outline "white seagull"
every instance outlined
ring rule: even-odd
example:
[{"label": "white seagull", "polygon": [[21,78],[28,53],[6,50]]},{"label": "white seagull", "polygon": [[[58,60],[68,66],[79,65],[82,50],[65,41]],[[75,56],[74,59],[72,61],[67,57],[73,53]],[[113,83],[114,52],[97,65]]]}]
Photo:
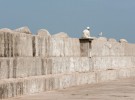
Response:
[{"label": "white seagull", "polygon": [[98,36],[102,36],[103,34],[101,31]]}]

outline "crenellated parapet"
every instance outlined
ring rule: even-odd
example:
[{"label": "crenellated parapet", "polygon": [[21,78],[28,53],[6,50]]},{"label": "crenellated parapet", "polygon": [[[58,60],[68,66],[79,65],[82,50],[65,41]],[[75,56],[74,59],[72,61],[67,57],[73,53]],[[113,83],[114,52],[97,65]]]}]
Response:
[{"label": "crenellated parapet", "polygon": [[91,84],[113,80],[123,78],[131,77],[135,77],[135,44],[129,44],[126,40],[122,39],[118,42],[114,39],[108,39],[104,37],[96,38],[83,39],[73,38],[69,37],[65,32],[61,32],[52,36],[46,29],[42,29],[37,32],[37,35],[32,35],[28,27],[23,27],[15,30],[5,29],[0,29],[0,99],[1,99],[34,93],[54,90],[61,89],[73,86],[77,86],[85,84]]}]

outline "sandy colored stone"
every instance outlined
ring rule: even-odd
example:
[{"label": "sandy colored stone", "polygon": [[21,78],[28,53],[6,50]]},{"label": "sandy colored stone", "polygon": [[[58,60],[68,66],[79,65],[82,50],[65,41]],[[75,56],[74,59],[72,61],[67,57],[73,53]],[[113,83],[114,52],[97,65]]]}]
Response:
[{"label": "sandy colored stone", "polygon": [[[91,50],[91,54],[92,58],[94,56],[107,56],[111,54],[109,54],[110,52],[109,51],[112,46],[109,42],[100,40],[93,40],[91,44],[92,48]],[[102,49],[101,50],[101,48],[102,48]]]},{"label": "sandy colored stone", "polygon": [[75,38],[72,38],[72,44],[71,42],[72,46],[71,46],[73,50],[73,57],[80,57],[81,55],[80,51],[81,53],[80,48],[80,43],[79,39]]},{"label": "sandy colored stone", "polygon": [[5,79],[13,78],[13,58],[0,58],[0,80]]},{"label": "sandy colored stone", "polygon": [[37,34],[40,36],[47,37],[51,37],[50,32],[49,34],[48,30],[44,29],[39,29],[41,30],[38,30]]},{"label": "sandy colored stone", "polygon": [[12,33],[13,31],[13,30],[6,28],[2,28],[1,30],[0,28],[0,33],[3,32]]},{"label": "sandy colored stone", "polygon": [[13,37],[13,46],[14,44],[13,51],[13,55],[15,56],[24,57],[22,56],[26,57],[33,56],[32,41],[32,36],[28,34],[25,34],[22,33],[18,34],[14,34]]},{"label": "sandy colored stone", "polygon": [[22,33],[31,34],[32,34],[30,30],[27,26],[23,26],[25,27],[21,27],[14,30],[14,31]]},{"label": "sandy colored stone", "polygon": [[25,58],[17,57],[19,58],[15,58],[13,61],[13,68],[14,66],[13,73],[14,71],[13,77],[16,78],[22,78],[31,76],[35,76],[42,75],[42,73],[43,75],[42,70],[44,70],[42,63],[42,62],[41,58],[33,58],[29,57]]},{"label": "sandy colored stone", "polygon": [[73,46],[72,42],[72,38],[64,38],[64,43],[65,45],[64,49],[64,53],[66,57],[72,57],[73,55],[73,48],[72,44]]},{"label": "sandy colored stone", "polygon": [[112,38],[108,39],[109,42],[117,42],[116,39]]},{"label": "sandy colored stone", "polygon": [[123,43],[125,44],[122,44],[124,48],[124,55],[127,56],[133,56],[135,52],[134,49],[135,51],[134,46],[134,44],[127,43]]},{"label": "sandy colored stone", "polygon": [[48,52],[50,57],[63,57],[64,55],[64,39],[62,38],[57,38],[51,37],[49,41],[50,44],[48,50],[49,48],[49,52]]},{"label": "sandy colored stone", "polygon": [[115,80],[119,78],[118,74],[116,73],[119,71],[115,70],[107,70],[105,71],[98,71],[97,74],[97,79],[98,83],[107,81],[111,80]]},{"label": "sandy colored stone", "polygon": [[113,39],[106,40],[108,39],[102,37],[92,40],[88,39],[80,43],[80,40],[76,38],[68,38],[67,34],[63,33],[57,34],[52,37],[47,33],[47,30],[40,30],[38,35],[31,36],[29,29],[25,28],[21,28],[14,31],[7,29],[0,29],[0,81],[0,98],[6,98],[20,96],[33,93],[37,93],[47,91],[51,91],[53,90],[66,88],[74,86],[78,86],[86,84],[91,84],[103,82],[113,80],[124,78],[133,77],[135,76],[135,45],[125,42],[118,42]]},{"label": "sandy colored stone", "polygon": [[93,40],[91,46],[92,44],[91,55],[94,56],[124,56],[125,55],[124,52],[125,54],[125,49],[124,48],[126,47],[123,47],[127,44],[122,44],[118,42],[114,42],[106,41]]},{"label": "sandy colored stone", "polygon": [[[0,81],[0,98],[6,98],[19,96],[34,93],[48,91],[56,89],[61,89],[70,87],[79,85],[83,85],[103,82],[113,80],[130,77],[132,77],[133,73],[134,70],[135,72],[135,68],[131,68],[127,69],[123,69],[113,70],[99,71],[95,72],[81,73],[64,74],[59,75],[47,76],[37,76],[22,78],[11,79],[5,80]],[[131,71],[132,69],[132,73],[131,75]]]},{"label": "sandy colored stone", "polygon": [[107,82],[97,84],[85,85],[80,86],[76,87],[69,88],[57,91],[48,92],[44,92],[39,94],[32,95],[20,97],[8,99],[9,100],[36,100],[34,99],[41,100],[53,100],[57,98],[57,99],[62,100],[77,100],[78,98],[82,100],[100,100],[130,100],[135,99],[135,94],[134,96],[135,91],[134,82],[135,82],[134,78],[130,78],[128,79],[124,79],[118,80]]},{"label": "sandy colored stone", "polygon": [[13,35],[12,31],[5,31],[3,32],[4,31],[0,32],[0,57],[12,57],[13,55]]},{"label": "sandy colored stone", "polygon": [[103,41],[107,41],[107,38],[105,37],[100,37],[95,40]]},{"label": "sandy colored stone", "polygon": [[67,33],[63,32],[58,33],[51,36],[53,37],[58,38],[68,38],[69,37]]},{"label": "sandy colored stone", "polygon": [[50,38],[39,36],[35,35],[37,36],[33,36],[32,39],[33,43],[32,41],[33,47],[33,56],[40,57],[48,57],[49,55],[49,53],[50,49],[49,51],[50,43]]},{"label": "sandy colored stone", "polygon": [[129,42],[125,39],[120,39],[119,42],[122,43],[124,42],[125,43]]}]

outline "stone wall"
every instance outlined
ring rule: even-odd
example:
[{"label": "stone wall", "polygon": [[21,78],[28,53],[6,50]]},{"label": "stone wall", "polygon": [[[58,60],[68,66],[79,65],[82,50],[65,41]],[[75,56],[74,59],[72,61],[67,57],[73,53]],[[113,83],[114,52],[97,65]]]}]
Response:
[{"label": "stone wall", "polygon": [[48,37],[28,34],[15,32],[0,32],[0,99],[1,99],[34,93],[48,91],[52,90],[61,89],[73,86],[77,86],[85,84],[91,84],[113,80],[122,78],[133,77],[135,76],[135,44],[124,43],[120,43],[115,41],[110,41],[106,39],[96,39],[91,41],[87,40],[80,40],[76,38],[70,38]]}]

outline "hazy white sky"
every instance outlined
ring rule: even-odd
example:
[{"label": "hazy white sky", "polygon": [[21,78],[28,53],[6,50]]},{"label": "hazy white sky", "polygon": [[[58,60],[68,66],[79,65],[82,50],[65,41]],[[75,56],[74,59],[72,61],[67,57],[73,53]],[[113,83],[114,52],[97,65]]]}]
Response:
[{"label": "hazy white sky", "polygon": [[0,0],[0,28],[4,28],[6,27],[12,29],[13,29],[24,26],[28,26],[35,35],[37,31],[38,30],[42,28],[46,29],[52,34],[54,34],[60,32],[64,32],[68,33],[69,36],[74,37],[81,37],[82,32],[85,27],[90,26],[91,28],[91,35],[94,36],[98,36],[98,34],[102,31],[104,36],[110,38],[114,38],[118,40],[121,38],[125,38],[126,39],[130,42],[134,42],[135,44],[135,0]]}]

